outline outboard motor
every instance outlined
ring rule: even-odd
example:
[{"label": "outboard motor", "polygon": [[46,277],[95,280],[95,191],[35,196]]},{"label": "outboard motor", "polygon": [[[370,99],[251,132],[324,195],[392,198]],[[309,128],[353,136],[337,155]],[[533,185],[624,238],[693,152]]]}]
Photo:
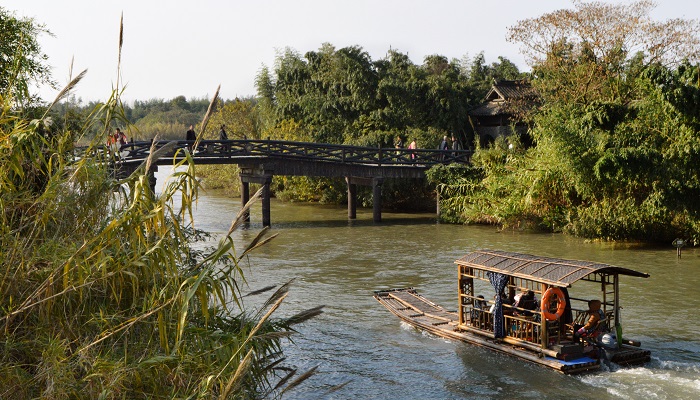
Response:
[{"label": "outboard motor", "polygon": [[599,341],[603,351],[606,360],[610,361],[614,355],[616,350],[619,348],[617,340],[616,335],[612,333],[607,333],[602,335]]}]

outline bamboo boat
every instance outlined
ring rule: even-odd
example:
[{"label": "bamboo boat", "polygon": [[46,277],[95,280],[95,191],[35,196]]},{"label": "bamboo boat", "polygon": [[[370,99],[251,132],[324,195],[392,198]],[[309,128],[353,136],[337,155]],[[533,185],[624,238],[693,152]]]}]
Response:
[{"label": "bamboo boat", "polygon": [[[374,297],[391,312],[410,325],[440,337],[462,341],[494,350],[568,374],[575,374],[598,370],[604,362],[626,366],[642,364],[650,360],[650,351],[641,348],[640,342],[623,338],[620,318],[619,279],[620,275],[647,278],[648,274],[610,265],[587,261],[557,259],[503,251],[479,250],[468,254],[457,260],[459,285],[457,311],[450,311],[420,295],[414,288],[405,288],[374,291]],[[516,298],[516,293],[525,293],[529,291],[541,299],[536,308],[511,305],[511,299]],[[594,299],[600,306],[600,311],[589,310],[590,299],[572,296],[574,283],[584,293],[600,292],[599,298]],[[586,323],[592,313],[600,316],[596,326],[581,337],[573,333]],[[475,293],[475,280],[488,282],[491,296],[486,297]]]}]

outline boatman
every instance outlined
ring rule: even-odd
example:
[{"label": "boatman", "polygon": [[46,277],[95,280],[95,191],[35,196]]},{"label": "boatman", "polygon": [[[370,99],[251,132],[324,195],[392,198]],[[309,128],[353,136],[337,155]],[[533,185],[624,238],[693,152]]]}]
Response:
[{"label": "boatman", "polygon": [[601,308],[602,304],[600,300],[590,300],[588,303],[589,308],[588,313],[589,317],[585,325],[582,326],[578,325],[574,326],[575,330],[574,338],[577,340],[581,337],[595,337],[603,329],[605,324],[600,322],[605,320],[605,314]]}]

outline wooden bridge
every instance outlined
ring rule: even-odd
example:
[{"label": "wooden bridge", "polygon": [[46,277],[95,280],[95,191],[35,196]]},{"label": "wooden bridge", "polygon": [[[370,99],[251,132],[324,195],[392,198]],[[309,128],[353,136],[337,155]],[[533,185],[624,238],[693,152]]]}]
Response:
[{"label": "wooden bridge", "polygon": [[[348,201],[348,218],[356,219],[356,185],[372,186],[373,190],[373,217],[375,222],[381,222],[381,186],[385,179],[399,178],[420,179],[425,178],[425,171],[436,164],[469,163],[472,152],[468,150],[439,150],[380,148],[270,140],[203,140],[192,153],[195,164],[237,164],[240,168],[241,190],[241,202],[246,205],[250,196],[250,182],[263,185],[262,208],[263,226],[270,226],[270,184],[274,175],[322,177],[344,177],[347,185]],[[150,155],[152,143],[148,142],[132,142],[121,147],[119,160],[116,164],[123,173],[130,173]],[[185,155],[184,150],[193,147],[194,141],[159,141],[153,147],[160,149],[167,145],[168,149],[162,157],[155,161],[156,165],[149,171],[152,187],[155,188],[155,173],[158,165],[172,165],[173,158],[182,159]]]}]

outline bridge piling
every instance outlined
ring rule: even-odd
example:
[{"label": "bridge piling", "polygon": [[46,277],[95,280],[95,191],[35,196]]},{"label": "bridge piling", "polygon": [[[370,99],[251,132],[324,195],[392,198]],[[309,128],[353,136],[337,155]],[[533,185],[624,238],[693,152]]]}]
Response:
[{"label": "bridge piling", "polygon": [[374,222],[381,222],[382,219],[381,214],[382,198],[381,186],[384,180],[380,178],[372,178],[373,196],[373,218]]},{"label": "bridge piling", "polygon": [[357,208],[356,204],[357,200],[356,201],[357,195],[356,193],[357,189],[357,185],[351,182],[350,178],[346,176],[347,192],[348,219],[356,219],[356,208]]},{"label": "bridge piling", "polygon": [[[250,186],[249,182],[243,181],[241,178],[241,206],[243,209],[250,199]],[[245,223],[250,223],[250,211],[246,210],[244,214],[244,219]]]},{"label": "bridge piling", "polygon": [[[271,195],[270,186],[273,177],[273,173],[271,170],[267,170],[261,165],[252,164],[248,165],[241,165],[241,171],[239,175],[241,180],[241,200],[244,205],[250,200],[249,184],[253,183],[262,185],[262,192],[261,196],[262,208],[262,222],[264,227],[271,227]],[[247,221],[251,220],[249,212],[247,216]]]},{"label": "bridge piling", "polygon": [[269,180],[263,184],[262,201],[262,220],[263,226],[267,227],[271,227],[271,215],[270,192],[270,185],[271,181]]}]

